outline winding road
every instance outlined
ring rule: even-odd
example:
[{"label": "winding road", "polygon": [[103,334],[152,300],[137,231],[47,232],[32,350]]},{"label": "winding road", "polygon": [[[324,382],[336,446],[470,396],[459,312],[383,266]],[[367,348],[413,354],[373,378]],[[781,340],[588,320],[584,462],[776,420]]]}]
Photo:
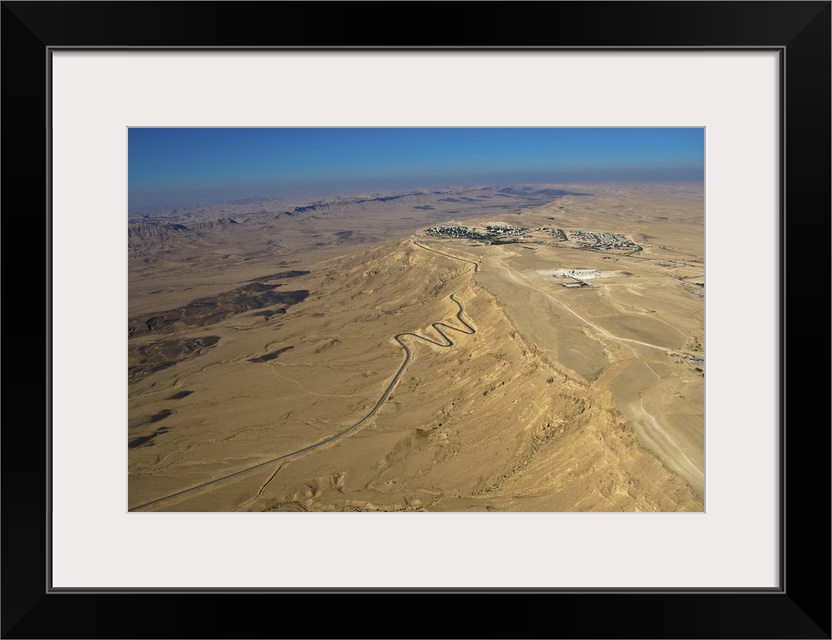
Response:
[{"label": "winding road", "polygon": [[[639,441],[653,451],[674,471],[680,474],[694,489],[702,497],[704,490],[704,470],[688,456],[688,451],[676,441],[680,434],[662,425],[657,419],[647,411],[643,404],[643,395],[650,386],[640,388],[638,400],[618,407],[628,420],[632,423]],[[504,282],[527,288],[537,292],[556,305],[596,332],[596,338],[603,345],[605,341],[615,342],[632,352],[634,358],[644,364],[660,382],[661,377],[636,348],[643,347],[659,351],[677,358],[682,356],[695,357],[703,357],[702,353],[664,346],[616,335],[577,312],[564,302],[533,283],[521,272],[516,272],[503,264],[499,258],[495,257],[485,261],[486,272],[498,277]],[[506,276],[497,276],[502,272]]]},{"label": "winding road", "polygon": [[607,338],[622,343],[628,343],[635,344],[650,348],[675,355],[686,355],[696,357],[702,356],[698,353],[675,348],[658,345],[637,340],[614,335],[600,326],[585,318],[571,308],[566,304],[543,290],[526,281],[525,276],[522,282],[513,271],[501,263],[496,266],[506,271],[511,278],[520,285],[531,289],[538,292],[570,313],[585,324],[591,327]]},{"label": "winding road", "polygon": [[[452,331],[468,335],[476,333],[475,328],[461,317],[465,308],[457,298],[451,293],[450,298],[459,308],[456,317],[465,328],[456,327],[443,322],[437,322],[430,324],[443,341],[434,340],[413,332],[396,333],[393,338],[404,350],[405,356],[401,365],[374,405],[366,415],[346,429],[313,444],[226,475],[144,503],[127,509],[131,512],[140,511],[159,504],[197,491],[239,476],[250,473],[267,466],[300,454],[312,451],[343,437],[353,432],[369,421],[378,411],[387,399],[412,359],[412,351],[402,339],[411,337],[442,348],[450,348],[455,344],[445,331]],[[418,246],[429,251],[466,262],[470,261],[433,250],[414,242]],[[474,263],[475,271],[478,265]]]},{"label": "winding road", "polygon": [[414,245],[431,252],[460,261],[472,264],[474,267],[474,273],[477,273],[479,269],[479,263],[474,261],[462,258],[434,249],[428,247],[414,240],[413,243]]}]

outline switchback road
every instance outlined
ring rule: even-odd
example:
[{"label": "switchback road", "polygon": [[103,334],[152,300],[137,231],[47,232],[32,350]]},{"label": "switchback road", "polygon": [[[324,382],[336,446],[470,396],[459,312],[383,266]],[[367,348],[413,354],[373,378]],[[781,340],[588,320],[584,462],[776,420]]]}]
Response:
[{"label": "switchback road", "polygon": [[376,414],[395,387],[412,358],[412,351],[404,341],[405,338],[413,338],[443,348],[450,348],[455,344],[445,331],[452,331],[468,335],[474,334],[477,330],[461,317],[465,308],[457,298],[451,293],[450,298],[459,308],[456,317],[465,328],[455,327],[444,322],[437,322],[430,324],[441,338],[440,342],[413,332],[396,333],[392,338],[404,349],[405,358],[397,371],[376,402],[367,414],[348,428],[313,444],[226,475],[150,501],[130,508],[130,512],[140,511],[170,500],[181,497],[242,475],[250,473],[267,466],[322,447],[353,432],[365,424]]}]

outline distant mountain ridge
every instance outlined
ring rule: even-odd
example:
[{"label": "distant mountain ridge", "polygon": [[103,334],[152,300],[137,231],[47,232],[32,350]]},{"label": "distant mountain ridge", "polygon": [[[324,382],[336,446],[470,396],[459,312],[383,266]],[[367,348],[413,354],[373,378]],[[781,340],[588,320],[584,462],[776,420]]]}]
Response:
[{"label": "distant mountain ridge", "polygon": [[[394,219],[421,221],[428,226],[450,216],[460,216],[476,214],[516,213],[526,208],[544,205],[562,196],[580,196],[588,194],[542,185],[501,185],[426,189],[397,192],[331,196],[305,202],[255,199],[230,202],[220,205],[171,211],[167,213],[147,214],[128,220],[128,241],[130,249],[140,251],[166,248],[175,243],[218,232],[226,234],[244,229],[247,233],[273,238],[272,243],[281,242],[287,225],[297,221],[309,234],[316,225],[315,233],[333,233],[340,241],[367,230],[359,221],[360,216],[373,216],[390,221]],[[409,226],[421,226],[418,221]]]},{"label": "distant mountain ridge", "polygon": [[155,243],[154,241],[161,242],[184,232],[203,232],[240,224],[232,218],[222,218],[214,221],[195,222],[188,225],[164,221],[145,220],[128,223],[128,244],[131,248]]}]

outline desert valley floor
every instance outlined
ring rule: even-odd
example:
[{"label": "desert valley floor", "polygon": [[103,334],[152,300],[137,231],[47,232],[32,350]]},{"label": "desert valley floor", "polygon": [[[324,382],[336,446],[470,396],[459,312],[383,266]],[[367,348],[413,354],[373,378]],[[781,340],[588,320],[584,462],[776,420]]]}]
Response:
[{"label": "desert valley floor", "polygon": [[125,441],[130,511],[704,511],[704,193],[700,184],[586,184],[442,189],[291,201],[254,200],[130,218],[128,238],[128,423]]}]

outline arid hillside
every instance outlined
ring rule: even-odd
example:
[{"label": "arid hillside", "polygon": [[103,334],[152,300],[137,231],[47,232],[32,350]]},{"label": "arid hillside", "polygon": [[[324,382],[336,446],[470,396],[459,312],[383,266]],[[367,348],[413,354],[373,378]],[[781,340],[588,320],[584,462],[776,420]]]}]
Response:
[{"label": "arid hillside", "polygon": [[700,511],[704,508],[704,247],[701,187],[674,186],[570,185],[425,192],[304,203],[248,203],[136,221],[130,229],[128,484],[130,510],[183,511]]}]

